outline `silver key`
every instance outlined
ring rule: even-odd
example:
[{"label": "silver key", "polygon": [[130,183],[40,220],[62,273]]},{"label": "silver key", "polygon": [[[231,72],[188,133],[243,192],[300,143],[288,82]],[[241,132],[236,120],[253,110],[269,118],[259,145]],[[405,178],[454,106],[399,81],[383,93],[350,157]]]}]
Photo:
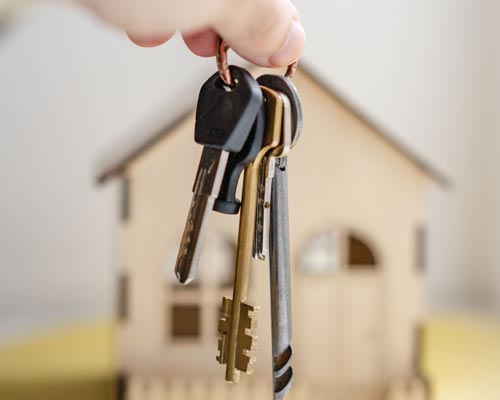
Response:
[{"label": "silver key", "polygon": [[287,157],[276,158],[275,172],[273,182],[271,204],[271,229],[270,252],[270,273],[272,344],[274,400],[282,400],[291,387],[293,374],[291,364],[292,351],[291,342],[292,331],[291,322],[290,259],[288,205]]},{"label": "silver key", "polygon": [[266,157],[261,166],[258,194],[258,199],[256,223],[256,232],[254,252],[254,258],[264,260],[269,254],[270,213],[272,184],[274,174],[276,158],[286,156],[292,145],[293,138],[292,135],[292,110],[290,101],[288,97],[282,93],[280,93],[283,103],[282,129],[280,146],[275,149]]},{"label": "silver key", "polygon": [[193,190],[193,197],[191,202],[188,216],[181,242],[178,256],[175,267],[175,273],[180,283],[189,283],[195,276],[201,253],[201,248],[205,237],[208,224],[208,216],[211,212],[215,201],[220,191],[228,159],[229,152],[206,147],[204,147],[198,169]]}]

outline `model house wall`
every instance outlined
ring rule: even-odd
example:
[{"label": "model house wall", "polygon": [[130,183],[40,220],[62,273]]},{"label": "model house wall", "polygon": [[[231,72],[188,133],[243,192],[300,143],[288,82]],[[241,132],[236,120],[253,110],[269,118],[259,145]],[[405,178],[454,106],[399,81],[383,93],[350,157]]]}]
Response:
[{"label": "model house wall", "polygon": [[[401,146],[307,71],[302,68],[294,80],[301,96],[305,118],[302,137],[289,156],[290,224],[293,312],[293,338],[296,396],[336,399],[379,399],[393,381],[403,381],[415,375],[415,345],[417,329],[425,316],[423,292],[426,230],[425,201],[426,192],[433,180],[442,180],[439,175]],[[144,146],[104,173],[103,180],[114,175],[121,175],[123,190],[117,261],[121,316],[119,333],[120,363],[126,375],[147,381],[181,381],[196,388],[196,382],[224,381],[224,367],[216,363],[218,310],[223,296],[232,297],[232,282],[239,217],[212,213],[197,280],[187,287],[176,283],[173,269],[191,197],[191,192],[201,148],[193,140],[194,112],[189,112]],[[250,304],[261,306],[258,330],[259,344],[254,374],[242,377],[242,388],[249,384],[270,387],[271,377],[268,262],[255,261],[252,276]]]}]

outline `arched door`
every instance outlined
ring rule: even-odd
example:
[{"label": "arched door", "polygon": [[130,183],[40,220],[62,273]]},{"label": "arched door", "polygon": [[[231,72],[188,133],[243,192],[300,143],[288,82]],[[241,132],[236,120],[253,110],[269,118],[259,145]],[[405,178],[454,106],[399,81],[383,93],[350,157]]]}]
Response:
[{"label": "arched door", "polygon": [[382,359],[382,314],[383,298],[381,272],[381,267],[372,246],[365,240],[354,234],[340,232],[330,229],[318,233],[312,236],[303,248],[297,262],[295,285],[296,297],[294,314],[299,368],[328,393],[332,393],[332,387],[337,398],[371,399],[381,385]]}]

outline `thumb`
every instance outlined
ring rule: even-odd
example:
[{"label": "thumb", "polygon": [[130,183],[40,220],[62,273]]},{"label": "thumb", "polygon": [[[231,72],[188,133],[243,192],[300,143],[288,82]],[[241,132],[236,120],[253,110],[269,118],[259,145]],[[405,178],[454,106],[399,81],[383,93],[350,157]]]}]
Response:
[{"label": "thumb", "polygon": [[230,0],[227,14],[223,12],[214,24],[214,28],[235,52],[244,58],[257,65],[271,67],[284,66],[299,58],[305,45],[305,32],[299,21],[298,12],[289,0],[237,0]]}]

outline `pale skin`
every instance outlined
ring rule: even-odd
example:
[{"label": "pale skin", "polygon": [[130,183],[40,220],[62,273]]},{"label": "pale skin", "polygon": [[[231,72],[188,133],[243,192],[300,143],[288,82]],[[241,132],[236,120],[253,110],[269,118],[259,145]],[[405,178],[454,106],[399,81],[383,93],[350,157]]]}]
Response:
[{"label": "pale skin", "polygon": [[217,35],[221,36],[236,53],[254,64],[266,67],[279,67],[284,66],[299,58],[305,43],[305,34],[299,19],[299,14],[289,0],[79,0],[82,4],[95,12],[99,17],[125,31],[131,40],[138,45],[146,47],[158,46],[168,41],[179,30],[187,46],[194,54],[206,57],[215,56]]}]

